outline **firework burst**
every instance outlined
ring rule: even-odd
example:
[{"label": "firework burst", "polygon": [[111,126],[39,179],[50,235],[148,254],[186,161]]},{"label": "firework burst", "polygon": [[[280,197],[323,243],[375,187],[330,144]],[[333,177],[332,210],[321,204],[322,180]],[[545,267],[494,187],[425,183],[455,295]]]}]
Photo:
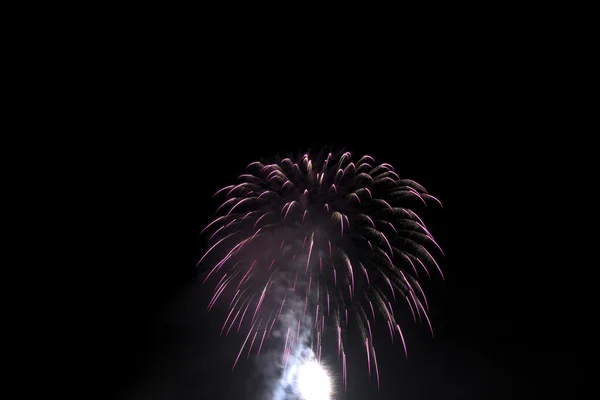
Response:
[{"label": "firework burst", "polygon": [[[389,163],[377,164],[368,154],[353,162],[349,151],[337,155],[323,154],[313,159],[307,153],[296,160],[285,158],[269,164],[251,162],[237,184],[224,187],[214,195],[221,200],[216,217],[203,231],[209,238],[209,248],[197,264],[219,255],[208,267],[204,282],[213,279],[216,283],[208,311],[220,300],[228,302],[228,311],[220,333],[226,335],[244,327],[244,342],[233,364],[233,369],[241,357],[258,356],[277,324],[285,340],[282,357],[283,371],[301,338],[301,326],[309,325],[311,346],[317,359],[321,359],[323,334],[334,334],[345,387],[347,359],[343,332],[353,319],[361,333],[367,360],[366,371],[375,375],[379,387],[379,370],[372,332],[374,322],[386,324],[391,340],[399,339],[406,355],[407,349],[402,330],[394,315],[393,304],[402,302],[408,306],[414,320],[424,320],[434,334],[428,315],[428,302],[417,279],[436,270],[443,274],[434,256],[444,255],[442,250],[412,207],[431,203],[441,207],[441,202],[413,180],[401,178]],[[284,314],[293,317],[282,320]]]}]

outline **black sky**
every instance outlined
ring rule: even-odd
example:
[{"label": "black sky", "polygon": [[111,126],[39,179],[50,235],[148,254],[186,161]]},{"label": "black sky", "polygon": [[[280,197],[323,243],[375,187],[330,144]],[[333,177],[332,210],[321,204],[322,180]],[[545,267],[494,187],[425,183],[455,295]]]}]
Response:
[{"label": "black sky", "polygon": [[[571,393],[572,388],[565,384],[575,367],[565,372],[570,350],[559,345],[557,338],[568,329],[560,322],[569,306],[547,295],[545,275],[559,267],[538,257],[539,244],[526,217],[541,205],[530,198],[524,206],[521,191],[534,176],[528,168],[536,151],[524,140],[519,122],[523,112],[500,87],[506,82],[485,83],[486,73],[466,85],[464,79],[450,79],[447,71],[434,78],[412,83],[401,101],[378,80],[362,88],[359,96],[355,86],[341,85],[291,101],[274,90],[266,102],[259,82],[249,83],[245,76],[220,84],[211,81],[209,94],[201,93],[202,85],[190,84],[198,93],[186,89],[187,80],[174,78],[171,84],[161,81],[160,88],[135,85],[135,99],[147,97],[140,103],[112,111],[124,115],[125,124],[117,130],[136,132],[135,138],[99,139],[98,146],[108,149],[98,168],[100,177],[95,194],[101,205],[95,212],[108,232],[94,245],[103,262],[100,281],[105,282],[94,328],[100,338],[92,346],[93,359],[104,371],[99,391],[114,399],[256,399],[262,383],[249,380],[254,367],[249,361],[230,373],[240,338],[219,338],[220,315],[205,312],[207,289],[197,283],[195,265],[203,250],[203,240],[197,236],[216,208],[211,194],[234,180],[248,163],[257,159],[330,146],[345,147],[356,154],[370,154],[380,162],[390,162],[398,173],[421,183],[444,203],[444,209],[424,213],[425,221],[447,255],[441,264],[447,280],[434,277],[427,287],[436,337],[432,339],[423,325],[406,324],[409,359],[405,360],[398,344],[381,352],[382,390],[367,378],[363,360],[349,367],[351,379],[346,399],[534,399],[543,391]],[[495,91],[499,95],[491,98],[484,91]]]}]

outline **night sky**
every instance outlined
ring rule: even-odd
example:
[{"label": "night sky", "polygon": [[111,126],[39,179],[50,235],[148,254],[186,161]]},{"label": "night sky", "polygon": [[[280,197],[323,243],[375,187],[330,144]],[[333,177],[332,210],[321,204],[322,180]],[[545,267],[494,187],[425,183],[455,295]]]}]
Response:
[{"label": "night sky", "polygon": [[[401,176],[417,180],[444,203],[444,210],[432,207],[420,215],[447,255],[440,263],[447,280],[435,275],[424,286],[429,300],[435,339],[424,324],[404,323],[408,352],[408,361],[398,343],[391,347],[385,330],[377,345],[381,375],[381,389],[377,391],[375,379],[368,380],[363,349],[358,342],[348,355],[356,360],[348,366],[348,392],[338,394],[336,399],[530,399],[549,389],[557,393],[572,393],[565,383],[569,348],[561,347],[557,338],[568,329],[562,321],[568,306],[557,300],[541,298],[542,270],[554,267],[535,257],[537,243],[523,217],[538,205],[533,201],[522,207],[518,192],[528,177],[521,173],[515,161],[524,157],[517,139],[504,134],[511,127],[494,111],[470,101],[450,108],[422,108],[424,97],[397,115],[391,106],[331,113],[325,108],[282,113],[238,111],[231,113],[220,108],[225,94],[199,113],[180,101],[168,107],[160,116],[152,115],[158,108],[138,113],[150,135],[131,142],[113,144],[117,149],[108,161],[114,170],[115,181],[105,182],[104,197],[116,213],[112,234],[97,250],[105,254],[109,278],[96,327],[102,339],[95,345],[97,365],[107,365],[100,391],[115,399],[262,399],[265,382],[256,375],[254,361],[242,361],[232,374],[231,367],[243,336],[218,337],[223,313],[205,311],[211,287],[198,284],[196,262],[206,247],[198,233],[210,220],[217,205],[210,196],[218,189],[234,181],[250,161],[334,145],[357,154],[370,154],[379,162],[390,162]],[[169,132],[186,133],[179,137]],[[156,118],[156,125],[147,121]]]}]

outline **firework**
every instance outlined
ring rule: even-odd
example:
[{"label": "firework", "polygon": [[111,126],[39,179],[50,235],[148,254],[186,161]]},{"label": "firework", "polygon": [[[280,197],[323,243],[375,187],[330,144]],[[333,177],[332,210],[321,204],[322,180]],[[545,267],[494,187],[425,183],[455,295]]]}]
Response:
[{"label": "firework", "polygon": [[233,369],[242,356],[248,358],[255,352],[257,357],[276,326],[284,344],[280,362],[285,371],[297,345],[304,339],[301,332],[310,331],[311,348],[318,362],[321,358],[324,334],[335,335],[343,382],[345,387],[347,359],[343,331],[355,322],[361,333],[367,361],[366,372],[375,375],[379,387],[379,370],[372,332],[374,323],[386,324],[392,342],[398,337],[407,356],[407,349],[402,330],[394,315],[393,304],[406,303],[414,321],[424,320],[434,335],[428,314],[428,302],[417,279],[436,270],[444,277],[435,257],[444,253],[413,208],[434,204],[441,207],[441,202],[415,181],[400,177],[389,163],[376,164],[373,157],[366,155],[354,162],[349,151],[335,155],[323,153],[313,159],[307,153],[295,160],[286,158],[270,163],[252,162],[234,185],[224,187],[214,195],[221,201],[215,218],[203,231],[209,238],[209,248],[198,263],[211,260],[204,281],[212,280],[216,283],[208,311],[220,300],[228,302],[228,311],[220,333],[226,335],[243,327],[244,342],[233,364]]}]

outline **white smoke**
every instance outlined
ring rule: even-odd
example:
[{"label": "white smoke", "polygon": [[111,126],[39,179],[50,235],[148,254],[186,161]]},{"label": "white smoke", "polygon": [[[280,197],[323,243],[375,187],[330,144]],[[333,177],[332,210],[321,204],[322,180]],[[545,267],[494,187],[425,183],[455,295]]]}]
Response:
[{"label": "white smoke", "polygon": [[[307,302],[306,295],[309,281],[300,273],[294,292],[290,290],[290,282],[294,282],[297,268],[306,264],[306,257],[298,257],[295,261],[295,265],[290,269],[289,274],[279,274],[273,284],[273,299],[280,303],[285,299],[285,306],[279,316],[272,333],[273,343],[265,354],[261,363],[268,378],[271,383],[270,396],[272,400],[290,400],[301,399],[296,385],[297,371],[302,362],[310,359],[314,359],[315,355],[311,347],[313,339],[313,313],[308,310],[314,310],[314,301],[309,297]],[[313,287],[312,294],[317,291]],[[286,353],[286,348],[291,349]]]}]

